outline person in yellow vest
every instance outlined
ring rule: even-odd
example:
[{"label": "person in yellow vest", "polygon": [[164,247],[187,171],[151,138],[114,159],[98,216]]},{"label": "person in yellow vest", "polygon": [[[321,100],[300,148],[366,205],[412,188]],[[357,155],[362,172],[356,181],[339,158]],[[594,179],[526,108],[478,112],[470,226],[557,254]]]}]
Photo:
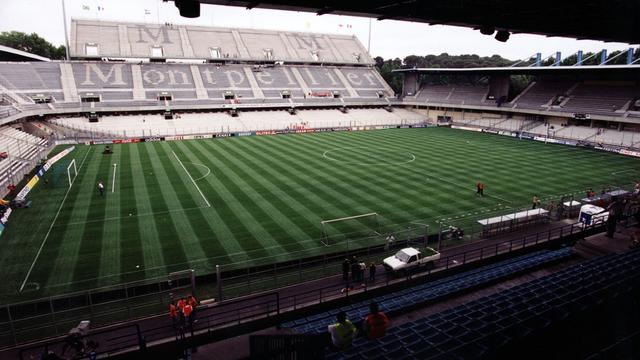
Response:
[{"label": "person in yellow vest", "polygon": [[357,333],[357,328],[353,325],[351,321],[347,320],[345,311],[340,311],[337,315],[337,323],[328,326],[328,332],[330,333],[333,345],[339,349],[344,349],[349,347],[352,343],[353,339]]}]

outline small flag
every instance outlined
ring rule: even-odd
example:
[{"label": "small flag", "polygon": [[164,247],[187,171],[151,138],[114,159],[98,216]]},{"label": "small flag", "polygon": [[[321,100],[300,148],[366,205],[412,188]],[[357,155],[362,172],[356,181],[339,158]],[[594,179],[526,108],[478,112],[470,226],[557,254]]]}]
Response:
[{"label": "small flag", "polygon": [[145,15],[150,15],[151,13],[152,12],[148,9],[145,9]]},{"label": "small flag", "polygon": [[90,11],[90,6],[86,5],[82,5],[82,10],[86,11]]}]

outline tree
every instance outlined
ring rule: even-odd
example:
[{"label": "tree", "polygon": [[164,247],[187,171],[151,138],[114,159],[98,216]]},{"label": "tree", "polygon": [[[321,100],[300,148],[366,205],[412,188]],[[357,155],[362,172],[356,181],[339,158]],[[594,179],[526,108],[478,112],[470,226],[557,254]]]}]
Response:
[{"label": "tree", "polygon": [[385,60],[379,56],[374,59],[375,65],[384,79],[396,93],[402,92],[402,76],[391,72],[396,69],[427,68],[460,68],[483,67],[503,67],[511,65],[515,62],[496,55],[489,57],[481,57],[475,54],[466,54],[455,56],[444,53],[438,55],[427,55],[423,56],[415,55],[410,55],[401,60],[398,58]]},{"label": "tree", "polygon": [[27,34],[22,32],[12,31],[10,32],[4,32],[0,33],[0,45],[6,46],[23,51],[55,60],[61,60],[65,59],[65,47],[61,45],[57,47],[52,44],[35,33]]}]

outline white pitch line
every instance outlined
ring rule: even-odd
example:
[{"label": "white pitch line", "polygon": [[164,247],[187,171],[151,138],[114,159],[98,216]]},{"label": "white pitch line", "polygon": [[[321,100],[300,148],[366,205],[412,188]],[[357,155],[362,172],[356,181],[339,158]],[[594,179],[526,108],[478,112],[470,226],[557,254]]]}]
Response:
[{"label": "white pitch line", "polygon": [[[50,234],[50,233],[53,228],[56,221],[72,187],[77,177],[76,175],[72,181],[62,201],[52,222],[35,257],[31,265],[19,290],[19,292],[22,292],[26,283],[29,278],[32,271]],[[91,151],[92,147],[91,146],[86,153],[80,166],[78,169],[78,174],[83,166],[88,155]]]},{"label": "white pitch line", "polygon": [[207,172],[203,175],[200,177],[196,179],[194,179],[194,181],[198,181],[206,177],[211,173],[211,169],[207,166],[199,163],[187,162],[188,163],[198,166],[203,167],[207,169]]},{"label": "white pitch line", "polygon": [[112,193],[114,193],[115,189],[116,175],[116,171],[117,165],[115,162],[114,164],[113,176],[112,187]]},{"label": "white pitch line", "polygon": [[207,205],[207,207],[211,207],[211,205],[204,195],[199,187],[184,165],[175,152],[175,151],[172,150],[172,152],[175,157],[182,167],[196,188]]}]

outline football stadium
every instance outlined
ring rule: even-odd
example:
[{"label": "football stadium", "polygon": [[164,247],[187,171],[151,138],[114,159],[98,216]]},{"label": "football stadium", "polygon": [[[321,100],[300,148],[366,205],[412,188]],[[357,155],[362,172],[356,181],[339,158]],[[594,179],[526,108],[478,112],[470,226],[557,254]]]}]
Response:
[{"label": "football stadium", "polygon": [[[638,1],[621,1],[611,6],[591,1],[551,5],[541,12],[512,1],[495,1],[486,6],[470,1],[432,3],[436,11],[419,2],[374,2],[373,6],[330,2],[178,0],[157,2],[182,17],[180,23],[154,21],[135,22],[63,15],[66,46],[50,58],[25,45],[0,46],[0,260],[0,359],[530,359],[633,359],[640,356],[640,284],[637,271],[640,264],[640,36],[636,19],[619,14],[640,14]],[[625,43],[623,50],[543,54],[538,52],[521,60],[438,55],[384,61],[354,34],[202,25],[194,19],[211,6],[310,12],[319,16],[341,16],[459,26],[476,30],[504,44],[511,35],[532,34]],[[582,22],[595,19],[602,27],[581,27]],[[564,18],[568,10],[583,17]]]}]

